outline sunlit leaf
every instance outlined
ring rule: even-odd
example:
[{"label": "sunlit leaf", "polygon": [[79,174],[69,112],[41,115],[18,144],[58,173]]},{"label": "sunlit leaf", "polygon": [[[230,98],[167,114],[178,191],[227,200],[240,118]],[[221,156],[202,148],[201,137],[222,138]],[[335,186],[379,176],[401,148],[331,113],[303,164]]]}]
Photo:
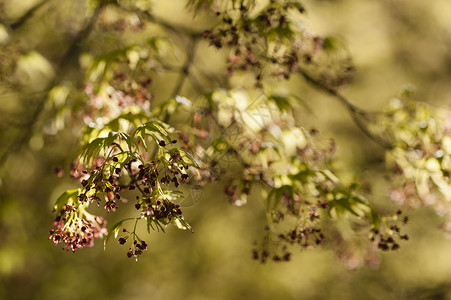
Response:
[{"label": "sunlit leaf", "polygon": [[113,225],[110,229],[104,241],[104,249],[106,249],[106,245],[111,236],[115,235],[114,236],[114,238],[117,238],[118,234],[122,227],[124,221],[127,221],[125,220],[121,220]]},{"label": "sunlit leaf", "polygon": [[192,227],[185,221],[183,217],[175,217],[177,218],[173,218],[171,222],[172,222],[173,226],[174,225],[178,228],[184,230],[191,230],[192,232]]},{"label": "sunlit leaf", "polygon": [[53,207],[53,210],[57,212],[61,211],[62,208],[67,204],[71,205],[74,204],[78,204],[78,202],[79,202],[77,197],[80,193],[80,189],[71,189],[73,190],[68,190],[63,193],[56,201],[56,202]]}]

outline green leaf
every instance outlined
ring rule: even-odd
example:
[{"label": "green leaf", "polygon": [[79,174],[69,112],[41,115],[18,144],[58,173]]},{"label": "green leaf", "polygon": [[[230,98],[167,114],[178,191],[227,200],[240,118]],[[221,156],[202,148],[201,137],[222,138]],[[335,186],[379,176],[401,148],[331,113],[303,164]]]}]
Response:
[{"label": "green leaf", "polygon": [[378,213],[372,208],[370,208],[370,212],[369,215],[371,224],[373,228],[373,229],[377,230],[379,228],[380,224],[380,218]]},{"label": "green leaf", "polygon": [[104,138],[103,148],[104,146],[105,148],[113,144],[113,143],[120,135],[120,133],[119,132],[111,131],[106,138]]},{"label": "green leaf", "polygon": [[323,41],[323,50],[326,52],[333,52],[346,49],[345,44],[344,42],[337,37],[329,36],[327,37],[325,37]]},{"label": "green leaf", "polygon": [[195,12],[194,15],[196,15],[199,10],[204,6],[208,8],[214,3],[214,0],[189,0],[187,4],[187,7],[193,7]]},{"label": "green leaf", "polygon": [[148,150],[146,139],[145,130],[136,130],[135,133],[139,140],[142,144],[145,150]]},{"label": "green leaf", "polygon": [[123,139],[126,142],[130,152],[132,151],[133,146],[135,143],[133,139],[130,135],[126,134],[127,133],[120,132],[119,135],[119,137]]},{"label": "green leaf", "polygon": [[280,39],[278,38],[284,38],[288,39],[293,35],[293,31],[291,30],[289,26],[289,22],[288,22],[282,27],[278,26],[269,30],[267,34],[268,36],[268,37]]},{"label": "green leaf", "polygon": [[152,230],[156,230],[155,229],[152,224],[152,220],[151,217],[147,217],[146,219],[147,223],[147,232],[150,233],[150,228],[152,228]]},{"label": "green leaf", "polygon": [[162,42],[169,43],[169,40],[167,38],[161,37],[152,37],[147,40],[148,45],[154,50],[158,52],[159,48],[158,44]]},{"label": "green leaf", "polygon": [[110,65],[117,60],[121,58],[126,58],[126,54],[129,48],[130,47],[127,47],[119,49],[106,53],[102,54],[94,58],[93,62],[87,73],[91,76],[94,74],[96,75],[98,74],[101,76],[95,76],[97,80],[98,79],[102,80],[106,75],[108,71]]},{"label": "green leaf", "polygon": [[213,96],[215,92],[213,91],[209,91],[211,92],[207,92],[202,95],[206,98],[208,105],[208,107],[210,111],[214,111],[215,106],[214,103]]},{"label": "green leaf", "polygon": [[296,174],[291,174],[287,176],[291,179],[291,180],[300,182],[301,183],[308,183],[311,179],[316,173],[315,171],[311,170],[306,166],[306,169],[301,171]]},{"label": "green leaf", "polygon": [[164,198],[170,201],[174,201],[181,198],[184,198],[184,193],[180,191],[176,190],[161,189],[164,196]]},{"label": "green leaf", "polygon": [[115,238],[117,238],[119,232],[122,227],[123,222],[127,220],[125,219],[114,224],[109,231],[105,239],[104,244],[104,249],[106,249],[106,245],[111,236],[114,235]]},{"label": "green leaf", "polygon": [[200,165],[197,159],[191,154],[181,149],[176,148],[169,150],[170,155],[171,154],[178,152],[182,158],[182,159],[186,164],[197,167],[198,169],[200,166]]},{"label": "green leaf", "polygon": [[279,203],[281,198],[285,192],[289,192],[292,196],[293,192],[293,187],[288,185],[285,185],[274,189],[268,194],[267,199],[266,209],[268,213],[272,211],[277,209]]},{"label": "green leaf", "polygon": [[151,121],[145,124],[147,130],[156,132],[163,136],[164,137],[169,140],[170,139],[169,134],[166,129],[168,126],[168,125],[158,120],[153,120],[155,121]]},{"label": "green leaf", "polygon": [[268,99],[269,101],[275,103],[279,110],[283,112],[286,111],[291,111],[292,107],[292,105],[290,102],[288,97],[280,96],[276,95],[272,95],[268,97]]},{"label": "green leaf", "polygon": [[192,228],[184,219],[182,215],[181,217],[177,217],[172,219],[171,223],[176,226],[176,227],[180,229],[185,230],[189,229],[193,233]]},{"label": "green leaf", "polygon": [[61,209],[67,204],[78,204],[78,201],[79,203],[77,196],[81,193],[80,189],[71,189],[73,190],[68,190],[63,193],[56,201],[53,208],[53,211],[60,212]]},{"label": "green leaf", "polygon": [[165,230],[163,226],[160,222],[159,220],[155,219],[154,218],[154,222],[157,226],[157,228],[158,232],[160,228],[162,231],[163,232],[165,232]]},{"label": "green leaf", "polygon": [[150,232],[150,228],[152,228],[152,230],[155,230],[154,226],[152,225],[154,224],[156,225],[156,229],[158,232],[161,229],[162,232],[165,232],[165,228],[162,226],[166,226],[166,224],[164,224],[162,225],[160,220],[155,219],[155,217],[148,216],[146,217],[147,225],[147,230],[149,234]]},{"label": "green leaf", "polygon": [[139,137],[141,141],[145,143],[145,136],[149,136],[153,138],[157,143],[162,139],[165,139],[169,141],[171,140],[168,132],[166,128],[170,127],[166,124],[162,122],[157,120],[153,120],[142,125],[137,128],[132,135],[133,136],[137,136]]},{"label": "green leaf", "polygon": [[94,157],[97,156],[102,149],[104,144],[105,138],[96,138],[86,146],[82,152],[81,156],[85,162],[89,163],[90,162],[91,162]]},{"label": "green leaf", "polygon": [[339,189],[333,192],[334,196],[334,200],[329,201],[329,206],[331,211],[334,210],[338,214],[343,214],[350,213],[355,216],[362,217],[366,213],[370,212],[371,209],[367,202],[356,195],[352,195],[350,190]]},{"label": "green leaf", "polygon": [[120,132],[113,131],[109,132],[107,137],[103,137],[97,138],[92,141],[84,147],[82,151],[81,156],[84,160],[87,163],[91,162],[95,157],[99,155],[100,151],[107,148],[111,146],[115,143],[118,138],[120,138],[126,142],[129,148],[129,151],[132,151],[132,148],[135,143],[132,137],[126,133]]}]

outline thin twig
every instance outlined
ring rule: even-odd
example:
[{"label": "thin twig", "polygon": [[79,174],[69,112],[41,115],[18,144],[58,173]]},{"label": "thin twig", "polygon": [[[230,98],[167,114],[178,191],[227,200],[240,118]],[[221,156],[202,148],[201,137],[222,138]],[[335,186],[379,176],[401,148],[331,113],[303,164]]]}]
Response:
[{"label": "thin twig", "polygon": [[345,97],[335,90],[325,85],[319,81],[310,76],[307,72],[299,68],[298,73],[303,76],[305,80],[320,90],[332,96],[345,106],[345,107],[349,112],[354,122],[361,131],[369,138],[382,147],[388,149],[392,149],[392,144],[383,138],[378,136],[371,133],[367,126],[367,122],[373,121],[377,114],[377,113],[368,112],[354,105]]},{"label": "thin twig", "polygon": [[196,76],[191,72],[188,77],[189,77],[189,82],[190,80],[191,84],[196,90],[201,91],[201,92],[203,95],[206,91],[205,87],[204,87]]},{"label": "thin twig", "polygon": [[202,33],[196,31],[188,28],[184,26],[179,26],[166,21],[166,20],[157,17],[147,11],[143,11],[137,8],[131,8],[123,6],[122,7],[119,3],[115,3],[116,6],[125,11],[132,12],[144,19],[152,23],[156,24],[173,33],[179,35],[181,34],[185,36],[189,36],[195,38],[201,37]]},{"label": "thin twig", "polygon": [[[194,60],[195,56],[197,43],[198,39],[195,37],[191,37],[191,41],[187,48],[187,54],[186,59],[181,69],[181,72],[173,90],[170,96],[171,99],[177,96],[180,92],[186,79],[187,79],[190,73],[190,68]],[[163,119],[164,124],[168,122],[171,116],[167,110]],[[158,147],[153,150],[151,157],[152,159],[157,153]]]},{"label": "thin twig", "polygon": [[197,43],[197,39],[193,38],[187,48],[187,53],[186,60],[182,66],[180,75],[171,95],[171,98],[176,97],[180,92],[187,77],[189,76],[190,72],[190,68],[193,62],[195,55]]},{"label": "thin twig", "polygon": [[370,117],[371,113],[368,112],[357,107],[350,102],[350,101],[340,94],[335,90],[325,85],[319,81],[310,76],[308,73],[300,68],[298,68],[298,73],[302,75],[307,81],[319,89],[333,96],[343,104],[350,112],[364,116]]},{"label": "thin twig", "polygon": [[60,72],[63,72],[63,75],[67,73],[69,64],[69,62],[75,58],[80,51],[82,42],[87,38],[94,28],[94,26],[98,19],[101,12],[105,5],[106,4],[100,4],[96,9],[93,14],[93,15],[88,22],[84,28],[80,31],[78,33],[72,41],[68,49],[63,57],[60,62],[59,67]]}]

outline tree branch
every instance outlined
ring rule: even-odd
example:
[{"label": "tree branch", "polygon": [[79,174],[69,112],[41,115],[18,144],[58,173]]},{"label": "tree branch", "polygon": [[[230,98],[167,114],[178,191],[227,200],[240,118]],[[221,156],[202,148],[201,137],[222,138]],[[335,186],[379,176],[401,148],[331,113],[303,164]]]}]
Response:
[{"label": "tree branch", "polygon": [[92,16],[89,20],[85,27],[80,31],[78,33],[73,40],[65,54],[60,62],[58,69],[63,72],[63,75],[67,73],[69,64],[74,58],[76,58],[80,51],[82,42],[89,36],[93,29],[95,24],[97,21],[101,12],[105,5],[106,4],[100,4],[95,10]]},{"label": "tree branch", "polygon": [[[180,74],[177,82],[171,94],[170,98],[173,98],[177,96],[180,92],[186,79],[187,79],[190,73],[190,66],[191,66],[193,62],[195,57],[196,49],[198,39],[194,37],[191,37],[191,41],[187,48],[188,50],[187,54],[186,59],[181,69],[181,73]],[[163,122],[166,123],[168,122],[171,116],[167,110],[163,119]],[[155,148],[151,156],[153,158],[156,154],[159,148]]]},{"label": "tree branch", "polygon": [[186,60],[183,65],[181,69],[181,72],[177,82],[171,95],[171,98],[177,96],[180,92],[187,77],[189,76],[190,72],[190,68],[193,62],[195,55],[197,44],[197,40],[196,38],[192,38],[190,44],[187,48],[187,55]]},{"label": "tree branch", "polygon": [[181,35],[189,36],[193,38],[197,38],[201,37],[202,33],[195,31],[183,26],[178,26],[164,20],[153,15],[147,11],[143,11],[137,8],[133,8],[125,7],[119,4],[120,3],[115,3],[116,6],[125,11],[132,12],[134,13],[143,19],[145,19],[150,22],[159,25],[165,29],[177,35],[183,34]]},{"label": "tree branch", "polygon": [[372,114],[359,108],[352,104],[350,101],[340,94],[335,90],[325,85],[319,81],[310,76],[306,71],[300,68],[298,68],[298,73],[304,77],[304,79],[317,88],[325,92],[334,97],[338,100],[352,113],[358,114],[364,116],[368,116],[368,117]]},{"label": "tree branch", "polygon": [[59,64],[56,72],[59,76],[59,78],[54,80],[44,89],[45,95],[41,98],[36,107],[33,111],[29,120],[24,127],[26,129],[20,137],[15,141],[11,143],[4,153],[0,157],[0,167],[4,164],[9,153],[19,151],[30,138],[32,136],[34,127],[44,109],[48,93],[52,88],[54,86],[63,79],[65,74],[70,70],[71,63],[76,55],[77,56],[80,51],[82,41],[86,39],[92,31],[101,11],[105,4],[100,4],[96,9],[87,24],[77,35],[72,41]]},{"label": "tree branch", "polygon": [[26,21],[32,17],[38,9],[48,2],[48,0],[43,0],[35,5],[30,9],[22,16],[17,20],[11,24],[10,23],[10,28],[14,31],[16,30],[26,23]]},{"label": "tree branch", "polygon": [[367,126],[368,122],[374,121],[377,113],[372,113],[364,110],[354,105],[345,97],[335,90],[325,85],[319,81],[310,76],[304,69],[298,68],[298,73],[308,82],[318,89],[332,96],[340,102],[349,112],[354,122],[361,131],[369,138],[382,147],[388,149],[392,149],[392,144],[386,140],[382,138],[371,133]]}]

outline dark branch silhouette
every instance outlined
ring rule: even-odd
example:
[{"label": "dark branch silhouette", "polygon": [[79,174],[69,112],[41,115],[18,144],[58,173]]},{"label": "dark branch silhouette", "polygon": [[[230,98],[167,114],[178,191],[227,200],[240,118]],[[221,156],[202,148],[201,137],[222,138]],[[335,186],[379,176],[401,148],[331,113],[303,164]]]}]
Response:
[{"label": "dark branch silhouette", "polygon": [[353,120],[359,129],[369,138],[382,147],[388,149],[393,148],[390,142],[372,133],[371,132],[368,127],[368,123],[374,121],[374,120],[378,113],[374,112],[369,112],[362,109],[354,105],[345,97],[335,90],[325,85],[311,76],[305,71],[299,67],[298,72],[305,80],[321,91],[326,93],[338,100],[349,112]]},{"label": "dark branch silhouette", "polygon": [[38,9],[48,2],[48,0],[43,0],[35,5],[30,9],[23,15],[17,20],[11,24],[10,25],[10,26],[13,31],[18,29],[23,25],[31,18],[32,18]]},{"label": "dark branch silhouette", "polygon": [[93,29],[96,22],[105,4],[100,4],[96,9],[84,28],[80,31],[72,41],[60,62],[57,69],[56,73],[59,77],[55,79],[44,89],[45,93],[42,97],[33,111],[30,118],[23,127],[27,130],[22,131],[17,140],[13,141],[0,157],[0,166],[4,164],[9,153],[19,151],[30,138],[32,136],[35,125],[44,109],[47,98],[48,92],[63,79],[65,75],[77,61],[73,59],[80,53],[82,43],[89,35]]}]

